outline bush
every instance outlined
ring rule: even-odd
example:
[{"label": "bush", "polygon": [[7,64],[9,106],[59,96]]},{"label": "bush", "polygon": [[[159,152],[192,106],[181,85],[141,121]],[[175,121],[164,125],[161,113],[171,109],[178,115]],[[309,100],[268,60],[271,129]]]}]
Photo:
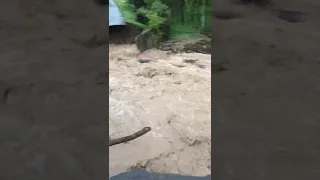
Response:
[{"label": "bush", "polygon": [[134,14],[132,22],[143,25],[143,30],[156,32],[160,40],[165,40],[171,38],[175,38],[196,37],[202,34],[210,34],[211,30],[211,0],[127,0],[133,8],[132,9],[133,14]]},{"label": "bush", "polygon": [[140,23],[147,25],[145,30],[150,31],[155,31],[161,40],[168,39],[170,30],[169,26],[170,10],[168,6],[164,4],[161,0],[137,0],[133,3],[136,8],[137,21]]}]

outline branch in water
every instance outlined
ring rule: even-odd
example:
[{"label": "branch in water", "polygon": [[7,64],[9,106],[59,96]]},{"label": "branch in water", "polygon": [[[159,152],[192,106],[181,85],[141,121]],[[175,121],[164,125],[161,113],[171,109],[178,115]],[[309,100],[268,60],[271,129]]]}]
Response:
[{"label": "branch in water", "polygon": [[149,127],[144,127],[143,129],[131,135],[115,139],[111,140],[109,137],[109,147],[114,145],[127,142],[135,139],[145,134],[151,130],[151,128]]}]

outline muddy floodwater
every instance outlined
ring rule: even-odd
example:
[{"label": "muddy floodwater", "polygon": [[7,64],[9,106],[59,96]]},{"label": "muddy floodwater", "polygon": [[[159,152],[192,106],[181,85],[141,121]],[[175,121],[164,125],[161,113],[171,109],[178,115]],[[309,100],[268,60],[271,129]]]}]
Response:
[{"label": "muddy floodwater", "polygon": [[115,138],[127,135],[139,130],[145,126],[149,126],[153,129],[145,135],[128,143],[110,147],[109,152],[110,158],[109,171],[112,176],[135,168],[145,167],[149,172],[159,173],[189,175],[198,176],[205,176],[210,174],[211,160],[210,153],[211,155],[211,104],[211,56],[206,54],[194,53],[171,53],[164,51],[152,49],[140,54],[135,45],[109,45],[109,131],[111,138]]}]

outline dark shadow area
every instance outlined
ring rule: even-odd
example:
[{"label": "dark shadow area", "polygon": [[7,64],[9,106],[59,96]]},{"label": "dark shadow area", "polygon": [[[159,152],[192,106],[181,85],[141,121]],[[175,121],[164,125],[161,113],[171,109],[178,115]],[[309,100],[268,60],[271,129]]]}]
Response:
[{"label": "dark shadow area", "polygon": [[95,1],[98,5],[105,6],[109,4],[109,1],[107,0],[95,0]]},{"label": "dark shadow area", "polygon": [[212,72],[212,121],[213,125],[212,134],[212,146],[213,150],[212,157],[212,175],[215,179],[224,180],[258,180],[262,179],[271,180],[285,180],[320,179],[320,157],[319,130],[320,126],[319,61],[320,53],[318,49],[320,44],[319,1],[309,1],[295,0],[289,1],[279,0],[261,7],[250,3],[241,4],[231,1],[215,0],[213,6],[214,12],[223,12],[225,16],[238,18],[224,18],[214,15],[212,36],[213,40],[212,66],[222,64],[224,71]]},{"label": "dark shadow area", "polygon": [[107,31],[107,17],[108,10],[100,8],[92,1],[80,0],[75,2],[60,0],[49,1],[33,0],[28,1],[18,0],[0,2],[0,93],[0,179],[7,180],[25,179],[42,180],[71,180],[108,179],[108,147],[107,143],[108,129],[108,85],[107,80],[108,76],[107,45],[99,45],[89,46],[85,44],[94,36],[99,36]]},{"label": "dark shadow area", "polygon": [[126,26],[110,26],[109,29],[109,44],[131,44],[135,42],[135,38],[143,31],[131,24],[127,24]]}]

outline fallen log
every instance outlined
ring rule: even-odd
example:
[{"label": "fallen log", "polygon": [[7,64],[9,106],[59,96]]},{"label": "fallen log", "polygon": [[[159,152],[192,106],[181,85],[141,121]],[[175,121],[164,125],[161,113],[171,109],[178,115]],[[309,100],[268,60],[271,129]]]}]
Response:
[{"label": "fallen log", "polygon": [[135,133],[134,134],[119,138],[115,139],[111,139],[109,136],[109,147],[114,145],[127,142],[135,139],[145,134],[151,130],[151,128],[149,127],[144,127],[143,129]]}]

